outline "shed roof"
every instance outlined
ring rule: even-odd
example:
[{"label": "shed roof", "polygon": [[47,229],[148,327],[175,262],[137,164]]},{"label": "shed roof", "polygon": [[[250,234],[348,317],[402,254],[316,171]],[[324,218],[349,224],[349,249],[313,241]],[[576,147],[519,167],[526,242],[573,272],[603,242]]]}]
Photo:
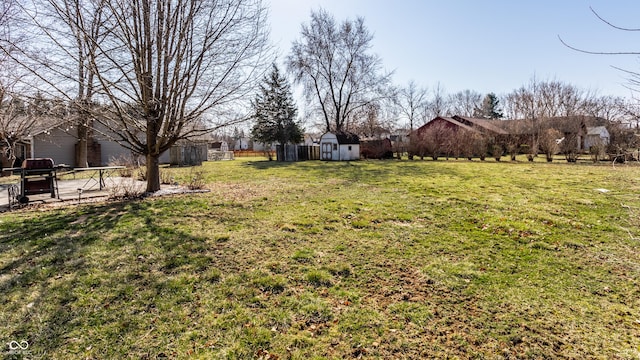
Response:
[{"label": "shed roof", "polygon": [[359,144],[359,137],[355,134],[350,132],[342,131],[340,132],[336,132],[334,133],[339,144]]}]

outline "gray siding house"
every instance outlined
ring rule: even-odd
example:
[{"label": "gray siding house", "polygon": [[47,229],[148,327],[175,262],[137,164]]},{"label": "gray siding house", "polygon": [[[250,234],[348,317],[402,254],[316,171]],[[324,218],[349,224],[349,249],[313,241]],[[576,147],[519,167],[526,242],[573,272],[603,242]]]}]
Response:
[{"label": "gray siding house", "polygon": [[[55,126],[38,132],[30,136],[25,142],[30,148],[30,156],[36,158],[52,158],[55,164],[64,164],[72,166],[76,166],[76,148],[77,140],[76,129],[67,122]],[[108,135],[110,131],[100,125],[96,125],[88,144],[88,156],[90,166],[106,166],[119,159],[131,156],[131,151],[111,139]],[[160,156],[160,163],[169,163],[169,151],[167,151]]]}]

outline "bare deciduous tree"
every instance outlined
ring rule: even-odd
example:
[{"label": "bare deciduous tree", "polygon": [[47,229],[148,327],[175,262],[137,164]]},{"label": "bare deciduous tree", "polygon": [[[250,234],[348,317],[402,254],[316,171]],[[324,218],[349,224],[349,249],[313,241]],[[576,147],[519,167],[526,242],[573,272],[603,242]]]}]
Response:
[{"label": "bare deciduous tree", "polygon": [[[603,105],[608,101],[597,97],[594,92],[584,91],[573,85],[554,80],[546,81],[539,81],[533,78],[528,84],[506,95],[503,99],[505,104],[504,109],[508,118],[515,119],[525,119],[529,122],[527,132],[530,136],[527,142],[529,159],[532,160],[537,153],[537,147],[547,155],[550,145],[547,139],[540,139],[548,134],[542,134],[547,128],[549,119],[558,119],[567,118],[567,126],[572,126],[573,121],[572,117],[584,115],[591,115],[604,112],[607,107]],[[576,158],[575,149],[570,149],[568,144],[574,144],[578,150],[577,139],[565,139],[563,151],[567,156],[568,160],[572,161]],[[516,152],[521,144],[512,143],[509,148],[512,155]],[[576,133],[580,129],[572,129]],[[570,137],[575,135],[566,135]]]},{"label": "bare deciduous tree", "polygon": [[385,135],[390,133],[391,124],[387,123],[384,118],[383,108],[378,102],[372,102],[354,112],[352,116],[353,119],[349,119],[349,130],[365,138],[371,138],[380,139]]},{"label": "bare deciduous tree", "polygon": [[[631,55],[635,56],[640,55],[640,51],[599,51],[587,50],[573,46],[566,42],[562,37],[558,36],[559,39],[562,44],[571,49],[582,53],[600,55]],[[633,32],[640,31],[640,28],[632,28],[619,26],[601,16],[597,11],[590,7],[591,12],[595,15],[597,19],[614,29],[627,32]],[[636,90],[640,89],[640,72],[613,67],[627,74],[630,86],[630,88]]]},{"label": "bare deciduous tree", "polygon": [[449,96],[449,102],[451,110],[451,113],[457,115],[465,117],[473,117],[477,109],[481,107],[483,98],[481,93],[471,90],[467,89],[456,93]]},{"label": "bare deciduous tree", "polygon": [[[0,4],[0,44],[6,47],[9,45],[20,43],[23,39],[17,34],[16,27],[19,22],[19,13],[20,5],[17,0],[3,0]],[[3,64],[8,58],[3,54],[0,58],[0,64]]]},{"label": "bare deciduous tree", "polygon": [[358,110],[385,97],[383,90],[389,85],[390,74],[381,72],[381,59],[376,55],[370,53],[373,36],[365,26],[363,17],[352,21],[348,20],[338,24],[332,15],[322,10],[311,12],[311,23],[302,25],[302,38],[293,42],[291,53],[287,58],[287,66],[297,82],[303,85],[307,101],[323,117],[326,131],[338,131],[347,130],[348,122]]},{"label": "bare deciduous tree", "polygon": [[445,116],[449,112],[449,108],[448,97],[447,99],[445,88],[438,82],[433,89],[433,95],[432,99],[428,103],[424,117],[424,121],[425,123],[429,121],[438,116]]},{"label": "bare deciduous tree", "polygon": [[[65,35],[53,42],[62,53],[66,52],[75,59],[76,71],[68,72],[42,61],[33,71],[41,81],[72,99],[77,98],[68,94],[80,94],[78,104],[86,103],[89,94],[102,105],[83,107],[95,119],[111,130],[107,133],[127,149],[146,158],[147,192],[157,191],[160,187],[159,157],[179,140],[196,136],[247,119],[233,112],[238,104],[247,104],[252,86],[272,59],[266,56],[268,35],[266,24],[267,16],[266,9],[261,0],[225,0],[217,1],[195,0],[85,0],[67,0],[62,3],[52,1],[57,19],[39,26],[41,32]],[[48,77],[51,73],[66,81],[55,83]],[[79,85],[81,89],[71,90],[73,84]],[[65,31],[59,22],[67,25]]]},{"label": "bare deciduous tree", "polygon": [[539,81],[534,78],[528,84],[508,94],[503,98],[505,114],[507,118],[516,119],[539,119],[565,116],[584,115],[587,103],[595,98],[594,93],[582,90],[573,85],[555,80],[545,81]]},{"label": "bare deciduous tree", "polygon": [[625,117],[627,102],[624,98],[612,96],[600,96],[598,97],[594,97],[585,101],[583,105],[584,107],[583,111],[586,115],[605,119],[608,123],[622,120]]},{"label": "bare deciduous tree", "polygon": [[91,59],[95,57],[97,46],[101,41],[106,31],[103,25],[105,0],[97,0],[82,2],[78,0],[67,0],[59,1],[47,0],[54,12],[54,16],[62,21],[68,32],[69,38],[73,39],[76,56],[72,58],[77,70],[77,92],[72,104],[73,104],[78,143],[78,151],[76,155],[77,166],[88,167],[87,155],[88,135],[92,120],[91,113],[95,85],[95,69],[91,64]]},{"label": "bare deciduous tree", "polygon": [[129,146],[133,151],[146,157],[147,173],[147,192],[160,190],[159,157],[178,140],[211,131],[205,122],[205,115],[222,115],[252,90],[251,86],[257,78],[255,72],[262,65],[260,56],[264,54],[268,34],[266,30],[266,9],[260,0],[225,0],[212,2],[207,0],[138,0],[134,1],[112,0],[107,4],[109,36],[98,45],[92,63],[100,88],[100,95],[107,99],[109,104],[105,117],[110,128],[120,128],[120,142]]},{"label": "bare deciduous tree", "polygon": [[1,85],[0,90],[0,148],[2,151],[1,157],[2,163],[2,167],[12,167],[16,159],[15,148],[17,142],[28,135],[35,125],[38,114],[30,113],[33,108],[29,109],[29,105],[21,95],[14,92],[7,85]]},{"label": "bare deciduous tree", "polygon": [[0,53],[0,137],[1,161],[2,167],[12,167],[15,159],[15,143],[27,134],[34,126],[34,118],[28,115],[27,106],[23,94],[18,90],[16,85],[19,78],[14,69],[14,65],[10,56],[15,52],[17,44],[21,43],[22,39],[16,31],[18,22],[19,4],[14,0],[0,1],[0,46],[6,50]]},{"label": "bare deciduous tree", "polygon": [[400,115],[408,121],[410,131],[413,131],[414,125],[419,118],[421,114],[423,114],[427,105],[428,90],[426,88],[420,87],[412,80],[404,87],[400,87],[393,98],[395,105],[399,111]]},{"label": "bare deciduous tree", "polygon": [[87,167],[87,139],[92,116],[86,108],[91,107],[95,84],[93,70],[91,66],[90,59],[106,31],[103,27],[103,11],[105,0],[36,0],[20,2],[21,13],[20,30],[15,32],[22,41],[9,41],[1,45],[4,52],[14,62],[20,66],[23,71],[31,76],[22,76],[21,80],[26,81],[28,86],[37,88],[48,97],[64,99],[72,104],[75,129],[78,140],[77,165]]}]

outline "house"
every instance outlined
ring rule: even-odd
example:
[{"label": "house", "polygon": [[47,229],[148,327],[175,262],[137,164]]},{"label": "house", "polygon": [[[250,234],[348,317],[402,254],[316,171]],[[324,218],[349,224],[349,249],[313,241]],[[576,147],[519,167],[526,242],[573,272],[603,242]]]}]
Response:
[{"label": "house", "polygon": [[[39,158],[52,158],[55,164],[66,164],[72,166],[78,166],[76,157],[77,153],[77,145],[78,141],[77,130],[71,121],[65,121],[55,125],[38,130],[28,136],[23,142],[28,149],[28,157]],[[89,134],[87,144],[87,161],[89,166],[105,166],[126,159],[131,159],[132,155],[131,151],[112,139],[109,135],[112,131],[104,127],[98,123],[94,123],[93,127],[89,130]],[[169,163],[169,150],[160,156],[160,163]]]},{"label": "house", "polygon": [[450,129],[456,131],[459,129],[462,129],[471,131],[475,131],[474,129],[467,125],[461,123],[451,117],[438,116],[420,127],[411,134],[419,136],[425,133],[427,130],[435,128]]},{"label": "house", "polygon": [[268,144],[261,142],[253,140],[251,140],[250,143],[251,144],[250,148],[254,151],[260,152],[260,151],[264,152],[269,151],[274,151],[276,148],[276,144]]},{"label": "house", "polygon": [[[546,129],[556,129],[561,135],[561,139],[570,141],[575,146],[575,150],[580,151],[588,150],[593,143],[589,144],[587,138],[591,137],[590,141],[594,141],[597,136],[609,138],[608,132],[604,126],[606,120],[601,118],[590,116],[564,116],[560,117],[556,117],[536,119],[506,120],[495,120],[494,123],[506,130],[510,137],[518,137],[521,143],[531,143],[534,135]],[[597,128],[592,135],[588,135],[591,128]],[[599,133],[596,136],[595,132]]]},{"label": "house", "polygon": [[419,135],[428,129],[436,127],[440,127],[444,129],[448,129],[456,131],[462,129],[478,133],[489,136],[503,136],[508,134],[508,132],[491,121],[492,120],[456,116],[450,117],[445,117],[439,116],[430,121],[419,128],[414,132]]},{"label": "house", "polygon": [[605,126],[596,126],[594,127],[587,127],[587,132],[584,141],[584,148],[589,149],[593,146],[603,145],[605,146],[609,144],[610,136],[608,131]]},{"label": "house", "polygon": [[236,140],[234,144],[233,145],[233,150],[236,151],[248,150],[253,148],[254,147],[249,143],[253,141],[249,138],[247,137],[242,137],[235,139]]},{"label": "house", "polygon": [[[515,142],[517,145],[533,143],[535,136],[545,129],[555,129],[561,134],[561,138],[574,144],[577,151],[588,150],[593,143],[598,138],[608,143],[608,133],[604,126],[604,119],[587,116],[568,116],[536,119],[500,120],[482,119],[457,116],[449,117],[438,116],[415,131],[414,134],[420,135],[430,128],[438,127],[442,129],[458,130],[462,129],[481,134],[492,138],[496,143],[504,145]],[[443,131],[441,136],[449,136],[450,132]]]},{"label": "house", "polygon": [[303,140],[302,144],[306,146],[315,146],[319,145],[319,140],[322,134],[310,133],[305,133],[303,136]]},{"label": "house", "polygon": [[352,133],[346,132],[327,132],[320,137],[320,159],[330,161],[343,161],[358,160],[360,157],[360,142],[358,136]]},{"label": "house", "polygon": [[469,127],[470,128],[485,135],[500,137],[509,134],[500,124],[501,120],[495,120],[475,118],[465,117],[456,115],[452,118],[458,122]]}]

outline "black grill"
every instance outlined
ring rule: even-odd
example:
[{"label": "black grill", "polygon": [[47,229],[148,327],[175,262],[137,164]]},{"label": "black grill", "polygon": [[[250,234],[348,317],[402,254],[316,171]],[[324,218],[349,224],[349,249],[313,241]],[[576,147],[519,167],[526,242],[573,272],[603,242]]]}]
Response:
[{"label": "black grill", "polygon": [[19,202],[25,204],[29,202],[28,195],[50,193],[52,198],[57,197],[57,182],[56,171],[54,167],[54,161],[50,158],[32,158],[23,160],[21,171],[21,189],[19,197]]}]

